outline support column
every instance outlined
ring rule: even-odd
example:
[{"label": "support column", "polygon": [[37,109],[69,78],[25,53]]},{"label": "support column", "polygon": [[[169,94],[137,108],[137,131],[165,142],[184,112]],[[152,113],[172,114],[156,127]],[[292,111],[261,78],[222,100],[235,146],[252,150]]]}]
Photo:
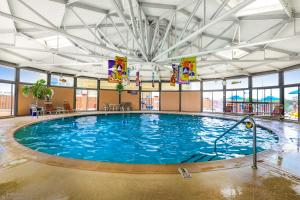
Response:
[{"label": "support column", "polygon": [[161,111],[161,82],[159,82],[159,111]]},{"label": "support column", "polygon": [[100,109],[100,104],[99,103],[100,97],[99,92],[100,94],[100,79],[98,79],[97,82],[97,111],[101,110]]},{"label": "support column", "polygon": [[47,73],[47,86],[51,86],[51,73]]},{"label": "support column", "polygon": [[76,109],[76,95],[77,81],[77,77],[74,77],[74,90],[73,103],[73,108]]},{"label": "support column", "polygon": [[200,112],[203,112],[203,82],[201,79],[200,84]]},{"label": "support column", "polygon": [[250,102],[249,108],[251,104],[252,111],[252,113],[254,109],[253,105],[253,101],[252,86],[253,88],[252,83],[252,76],[248,76],[248,81],[249,95],[249,104]]},{"label": "support column", "polygon": [[223,113],[225,113],[226,107],[226,79],[224,79],[223,81],[222,79],[223,91]]},{"label": "support column", "polygon": [[282,106],[282,111],[281,115],[284,116],[284,97],[285,99],[284,94],[284,73],[285,72],[281,71],[279,73],[279,82],[280,98],[280,103]]},{"label": "support column", "polygon": [[182,110],[181,106],[182,102],[182,96],[181,98],[182,90],[182,86],[183,85],[179,84],[179,112],[183,111]]},{"label": "support column", "polygon": [[20,69],[18,68],[14,68],[16,69],[15,74],[15,84],[14,99],[14,111],[13,115],[16,116],[19,114],[18,111],[18,96],[19,90],[20,74]]},{"label": "support column", "polygon": [[139,110],[141,110],[141,93],[142,91],[141,86],[139,86]]}]

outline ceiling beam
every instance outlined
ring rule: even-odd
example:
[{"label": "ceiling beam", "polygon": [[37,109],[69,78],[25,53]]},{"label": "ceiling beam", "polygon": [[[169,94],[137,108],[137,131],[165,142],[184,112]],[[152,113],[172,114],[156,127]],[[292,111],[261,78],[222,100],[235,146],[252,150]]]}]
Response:
[{"label": "ceiling beam", "polygon": [[117,12],[118,16],[120,17],[122,21],[125,25],[125,26],[131,35],[138,46],[145,60],[148,60],[148,58],[145,52],[141,46],[141,45],[138,40],[136,36],[134,35],[133,31],[129,25],[123,13],[118,6],[117,2],[114,0],[112,0],[112,3]]},{"label": "ceiling beam", "polygon": [[161,53],[155,57],[152,61],[154,61],[158,60],[158,58],[162,56],[179,46],[185,43],[185,42],[194,38],[198,35],[205,31],[207,29],[219,22],[221,21],[228,16],[231,15],[236,12],[245,7],[254,1],[255,0],[246,0],[244,1],[233,8],[225,13],[221,16],[212,21],[200,28],[196,31],[191,34],[178,42],[174,45]]},{"label": "ceiling beam", "polygon": [[123,55],[127,56],[131,58],[135,58],[137,57],[130,54],[128,54],[121,52],[120,52],[114,49],[109,48],[103,45],[97,44],[91,41],[75,36],[65,32],[64,30],[58,28],[56,29],[45,26],[28,20],[8,14],[4,12],[0,11],[0,16],[10,19],[14,20],[14,21],[32,26],[40,29],[43,30],[58,34],[70,39],[73,39],[79,42],[81,42],[92,46],[101,48],[108,51]]},{"label": "ceiling beam", "polygon": [[294,35],[286,37],[279,38],[275,39],[256,42],[250,43],[252,42],[246,43],[242,43],[238,45],[234,45],[229,47],[223,47],[211,50],[202,51],[194,53],[188,54],[170,58],[163,60],[161,61],[170,60],[177,60],[186,57],[190,57],[197,56],[195,57],[206,55],[223,51],[238,49],[250,47],[254,46],[258,46],[263,45],[269,43],[274,43],[281,42],[293,39],[299,38],[300,37],[299,33],[298,35]]}]

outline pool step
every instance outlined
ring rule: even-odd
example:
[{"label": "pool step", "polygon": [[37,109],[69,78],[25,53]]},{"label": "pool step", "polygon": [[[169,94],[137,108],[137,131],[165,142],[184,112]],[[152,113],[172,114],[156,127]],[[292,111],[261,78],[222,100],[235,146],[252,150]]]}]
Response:
[{"label": "pool step", "polygon": [[180,162],[182,163],[186,163],[189,162],[187,163],[201,162],[206,161],[210,161],[214,160],[217,156],[218,155],[213,155],[199,154],[195,154],[193,155],[187,159],[186,159]]}]

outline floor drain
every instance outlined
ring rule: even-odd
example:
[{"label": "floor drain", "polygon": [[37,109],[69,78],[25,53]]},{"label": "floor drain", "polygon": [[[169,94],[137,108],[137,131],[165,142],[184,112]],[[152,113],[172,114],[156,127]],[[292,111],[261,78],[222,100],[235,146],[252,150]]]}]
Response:
[{"label": "floor drain", "polygon": [[178,168],[178,170],[181,175],[184,179],[188,178],[192,178],[192,175],[188,172],[187,168]]}]

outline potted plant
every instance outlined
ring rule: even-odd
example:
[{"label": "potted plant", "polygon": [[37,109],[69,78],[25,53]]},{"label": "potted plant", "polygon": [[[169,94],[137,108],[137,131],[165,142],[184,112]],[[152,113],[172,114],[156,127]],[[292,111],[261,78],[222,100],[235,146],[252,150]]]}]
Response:
[{"label": "potted plant", "polygon": [[46,85],[46,81],[42,79],[40,80],[38,80],[35,84],[31,85],[26,85],[22,87],[22,91],[23,95],[27,97],[28,95],[29,97],[30,93],[35,100],[36,104],[36,106],[38,106],[39,100],[45,100],[50,101],[53,95],[53,90]]},{"label": "potted plant", "polygon": [[124,87],[122,83],[120,81],[116,86],[116,90],[120,93],[124,90]]}]

